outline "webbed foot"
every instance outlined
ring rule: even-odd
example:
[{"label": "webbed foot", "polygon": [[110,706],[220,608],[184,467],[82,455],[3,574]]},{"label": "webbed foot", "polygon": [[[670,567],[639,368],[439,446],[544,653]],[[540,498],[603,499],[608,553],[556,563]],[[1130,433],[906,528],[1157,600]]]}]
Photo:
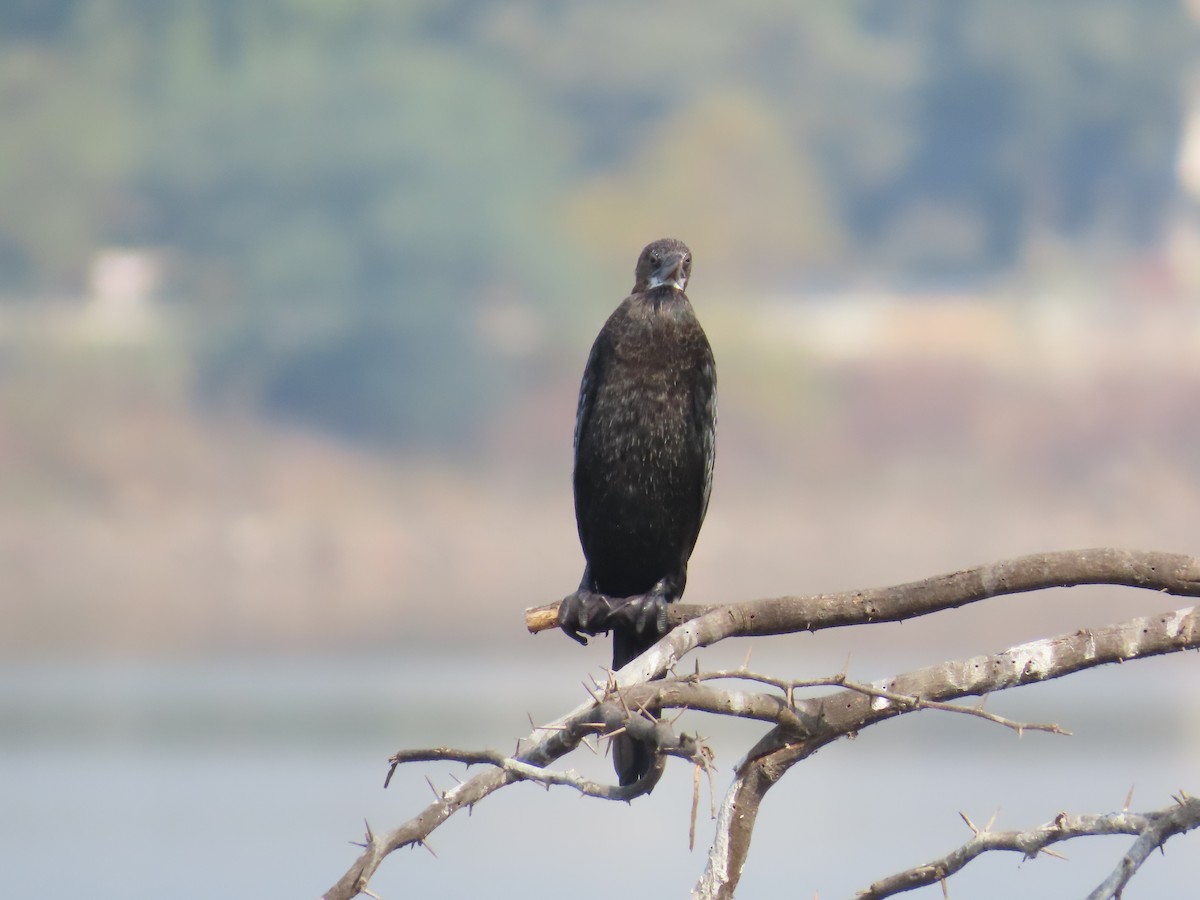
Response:
[{"label": "webbed foot", "polygon": [[586,645],[586,635],[605,633],[617,628],[633,632],[640,637],[652,636],[656,639],[667,631],[667,614],[668,600],[658,589],[644,594],[621,598],[611,597],[582,588],[562,600],[559,611],[559,627],[574,640]]},{"label": "webbed foot", "polygon": [[581,588],[572,594],[564,598],[560,605],[558,617],[559,626],[569,637],[584,645],[588,644],[585,635],[594,635],[609,630],[606,624],[614,598]]},{"label": "webbed foot", "polygon": [[652,637],[656,640],[667,632],[668,610],[668,600],[661,592],[653,591],[648,593],[625,598],[619,601],[621,605],[612,611],[610,621],[633,630],[640,637]]}]

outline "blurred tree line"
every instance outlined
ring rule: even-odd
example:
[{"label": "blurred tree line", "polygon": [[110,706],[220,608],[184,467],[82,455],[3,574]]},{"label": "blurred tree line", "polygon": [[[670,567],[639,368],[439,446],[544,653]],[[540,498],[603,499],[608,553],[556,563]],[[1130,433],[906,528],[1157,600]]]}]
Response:
[{"label": "blurred tree line", "polygon": [[170,259],[170,295],[197,325],[198,391],[205,397],[234,396],[263,410],[348,434],[403,445],[443,445],[465,436],[520,366],[500,361],[505,343],[487,338],[488,311],[522,308],[555,333],[586,317],[589,330],[626,285],[636,249],[661,233],[678,233],[698,249],[707,282],[776,289],[873,270],[914,278],[979,276],[1019,265],[1033,235],[1043,231],[1133,250],[1156,241],[1171,203],[1191,27],[1180,0],[913,0],[847,0],[580,4],[560,1],[385,0],[5,0],[0,10],[0,287],[8,301],[77,289],[94,251],[113,244],[158,248]]}]

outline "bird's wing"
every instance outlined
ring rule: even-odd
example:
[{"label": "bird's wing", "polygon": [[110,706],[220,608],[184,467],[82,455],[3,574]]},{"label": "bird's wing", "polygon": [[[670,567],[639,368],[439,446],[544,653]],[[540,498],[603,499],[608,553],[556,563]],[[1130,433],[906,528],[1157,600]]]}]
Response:
[{"label": "bird's wing", "polygon": [[715,460],[715,445],[717,418],[717,400],[715,363],[709,343],[704,339],[701,365],[705,377],[699,379],[700,389],[694,396],[696,418],[701,424],[701,440],[704,471],[699,519],[697,523],[697,531],[705,517],[711,493],[713,472]]},{"label": "bird's wing", "polygon": [[589,425],[600,386],[603,382],[612,352],[611,341],[603,329],[593,344],[586,363],[580,385],[573,441],[574,451],[578,455],[581,436]]}]

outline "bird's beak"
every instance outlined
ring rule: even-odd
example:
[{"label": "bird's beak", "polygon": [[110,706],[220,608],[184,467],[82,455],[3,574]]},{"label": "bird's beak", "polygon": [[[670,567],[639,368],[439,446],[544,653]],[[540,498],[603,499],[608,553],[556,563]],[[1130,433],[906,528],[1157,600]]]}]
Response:
[{"label": "bird's beak", "polygon": [[687,278],[685,267],[685,254],[678,252],[672,252],[665,257],[660,265],[651,276],[649,283],[650,288],[669,285],[680,291],[685,289]]}]

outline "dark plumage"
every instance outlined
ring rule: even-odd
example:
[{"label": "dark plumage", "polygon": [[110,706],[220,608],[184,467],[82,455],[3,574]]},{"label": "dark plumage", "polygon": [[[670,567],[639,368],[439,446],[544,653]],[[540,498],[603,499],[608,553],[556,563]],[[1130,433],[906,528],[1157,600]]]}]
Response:
[{"label": "dark plumage", "polygon": [[[716,374],[711,348],[684,291],[691,268],[691,253],[681,241],[666,239],[653,242],[640,253],[633,291],[610,316],[592,345],[581,383],[575,430],[574,493],[578,531],[587,565],[579,590],[565,600],[560,612],[561,627],[573,637],[612,630],[614,638],[613,668],[619,669],[656,642],[666,628],[666,605],[683,595],[687,565],[707,509],[714,458],[716,411]],[[647,772],[653,760],[652,750],[619,736],[614,745],[614,759],[621,784],[632,783]]]}]

